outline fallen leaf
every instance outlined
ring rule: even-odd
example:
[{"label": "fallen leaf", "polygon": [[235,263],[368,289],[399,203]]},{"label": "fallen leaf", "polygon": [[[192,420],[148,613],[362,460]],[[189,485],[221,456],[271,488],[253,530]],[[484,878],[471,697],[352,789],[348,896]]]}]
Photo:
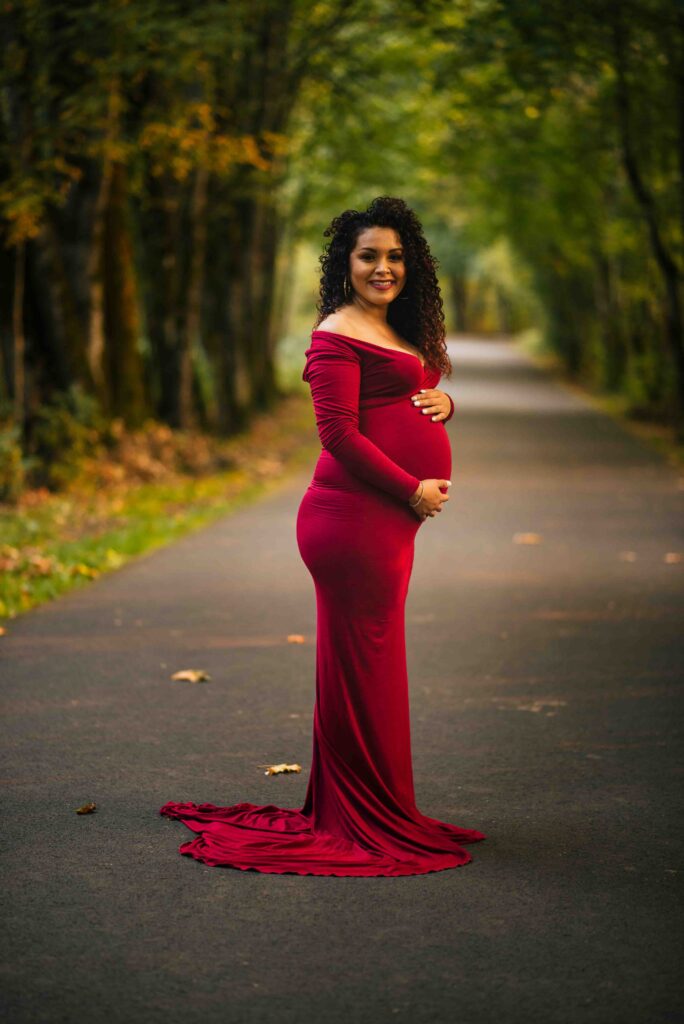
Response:
[{"label": "fallen leaf", "polygon": [[97,578],[100,574],[99,570],[84,563],[79,563],[71,567],[71,573],[91,578]]},{"label": "fallen leaf", "polygon": [[55,570],[56,564],[53,558],[49,556],[34,554],[28,560],[29,567],[38,575],[48,575]]},{"label": "fallen leaf", "polygon": [[527,532],[529,533],[515,533],[513,537],[513,542],[517,544],[538,544],[542,543],[542,536],[537,533]]},{"label": "fallen leaf", "polygon": [[667,564],[677,564],[682,561],[682,557],[681,553],[677,552],[667,552],[664,557],[664,562]]},{"label": "fallen leaf", "polygon": [[203,670],[197,669],[187,669],[178,671],[170,677],[172,680],[181,681],[187,681],[192,683],[196,683],[210,680],[211,676]]},{"label": "fallen leaf", "polygon": [[93,802],[89,802],[76,809],[76,814],[87,814],[92,813],[96,811],[96,804]]},{"label": "fallen leaf", "polygon": [[6,634],[6,630],[5,627],[0,626],[0,636],[4,636]]},{"label": "fallen leaf", "polygon": [[283,763],[275,765],[258,765],[258,767],[268,769],[263,773],[266,775],[272,775],[289,772],[301,772],[301,766],[298,764],[290,764]]},{"label": "fallen leaf", "polygon": [[296,643],[303,644],[305,641],[305,637],[300,634],[289,634],[287,637],[287,643]]},{"label": "fallen leaf", "polygon": [[637,557],[636,552],[632,551],[620,551],[619,556],[620,560],[630,562],[636,561]]}]

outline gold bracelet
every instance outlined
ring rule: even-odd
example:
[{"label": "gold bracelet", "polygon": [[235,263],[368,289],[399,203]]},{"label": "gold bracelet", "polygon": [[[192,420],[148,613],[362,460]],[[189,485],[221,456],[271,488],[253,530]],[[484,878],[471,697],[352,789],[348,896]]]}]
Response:
[{"label": "gold bracelet", "polygon": [[422,480],[420,484],[421,488],[421,492],[415,504],[413,504],[409,501],[408,503],[410,508],[416,508],[422,499],[424,489],[424,485]]}]

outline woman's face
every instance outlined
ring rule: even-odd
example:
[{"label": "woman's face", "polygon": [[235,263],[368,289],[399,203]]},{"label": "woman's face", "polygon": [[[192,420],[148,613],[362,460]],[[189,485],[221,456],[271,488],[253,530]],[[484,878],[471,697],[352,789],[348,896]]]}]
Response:
[{"label": "woman's face", "polygon": [[404,251],[400,237],[394,229],[383,227],[370,227],[360,232],[349,258],[349,271],[352,287],[355,293],[354,301],[364,304],[369,303],[375,306],[386,306],[398,296],[406,283],[406,269],[404,259]]}]

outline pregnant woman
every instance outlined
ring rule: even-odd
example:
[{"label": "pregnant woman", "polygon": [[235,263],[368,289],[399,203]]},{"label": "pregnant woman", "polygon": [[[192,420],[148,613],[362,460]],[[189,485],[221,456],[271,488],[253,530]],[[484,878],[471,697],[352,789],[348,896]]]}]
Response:
[{"label": "pregnant woman", "polygon": [[446,351],[442,305],[433,259],[416,216],[401,199],[380,196],[364,212],[350,210],[335,218],[324,234],[331,239],[322,257],[321,300],[302,378],[310,385],[322,450],[297,515],[297,538],[300,554],[314,581],[317,612],[316,684],[311,768],[303,807],[291,808],[243,803],[227,807],[189,803],[166,803],[159,813],[185,823],[198,836],[180,846],[180,852],[208,864],[273,873],[349,876],[396,876],[420,874],[456,867],[472,859],[462,845],[485,839],[483,833],[425,816],[416,807],[413,781],[404,615],[417,531],[424,522],[441,514],[448,499],[451,451],[445,423],[454,412],[453,401],[435,385],[450,365]]}]

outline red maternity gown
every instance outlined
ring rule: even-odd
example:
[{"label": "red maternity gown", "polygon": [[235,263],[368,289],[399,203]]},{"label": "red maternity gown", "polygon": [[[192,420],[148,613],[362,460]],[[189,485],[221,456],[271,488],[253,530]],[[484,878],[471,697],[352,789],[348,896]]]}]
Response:
[{"label": "red maternity gown", "polygon": [[298,809],[242,802],[225,808],[210,804],[166,803],[159,813],[182,822],[197,835],[178,851],[210,865],[301,875],[376,876],[414,875],[456,867],[472,860],[462,845],[487,838],[480,832],[424,816],[416,807],[413,784],[404,613],[414,554],[414,537],[422,523],[406,503],[424,478],[450,478],[451,448],[444,421],[433,421],[409,400],[422,387],[437,387],[440,371],[424,368],[418,356],[323,330],[314,330],[302,378],[310,384],[322,450],[298,512],[296,530],[299,552],[315,583],[317,615],[316,682],[311,765],[304,805]]}]

